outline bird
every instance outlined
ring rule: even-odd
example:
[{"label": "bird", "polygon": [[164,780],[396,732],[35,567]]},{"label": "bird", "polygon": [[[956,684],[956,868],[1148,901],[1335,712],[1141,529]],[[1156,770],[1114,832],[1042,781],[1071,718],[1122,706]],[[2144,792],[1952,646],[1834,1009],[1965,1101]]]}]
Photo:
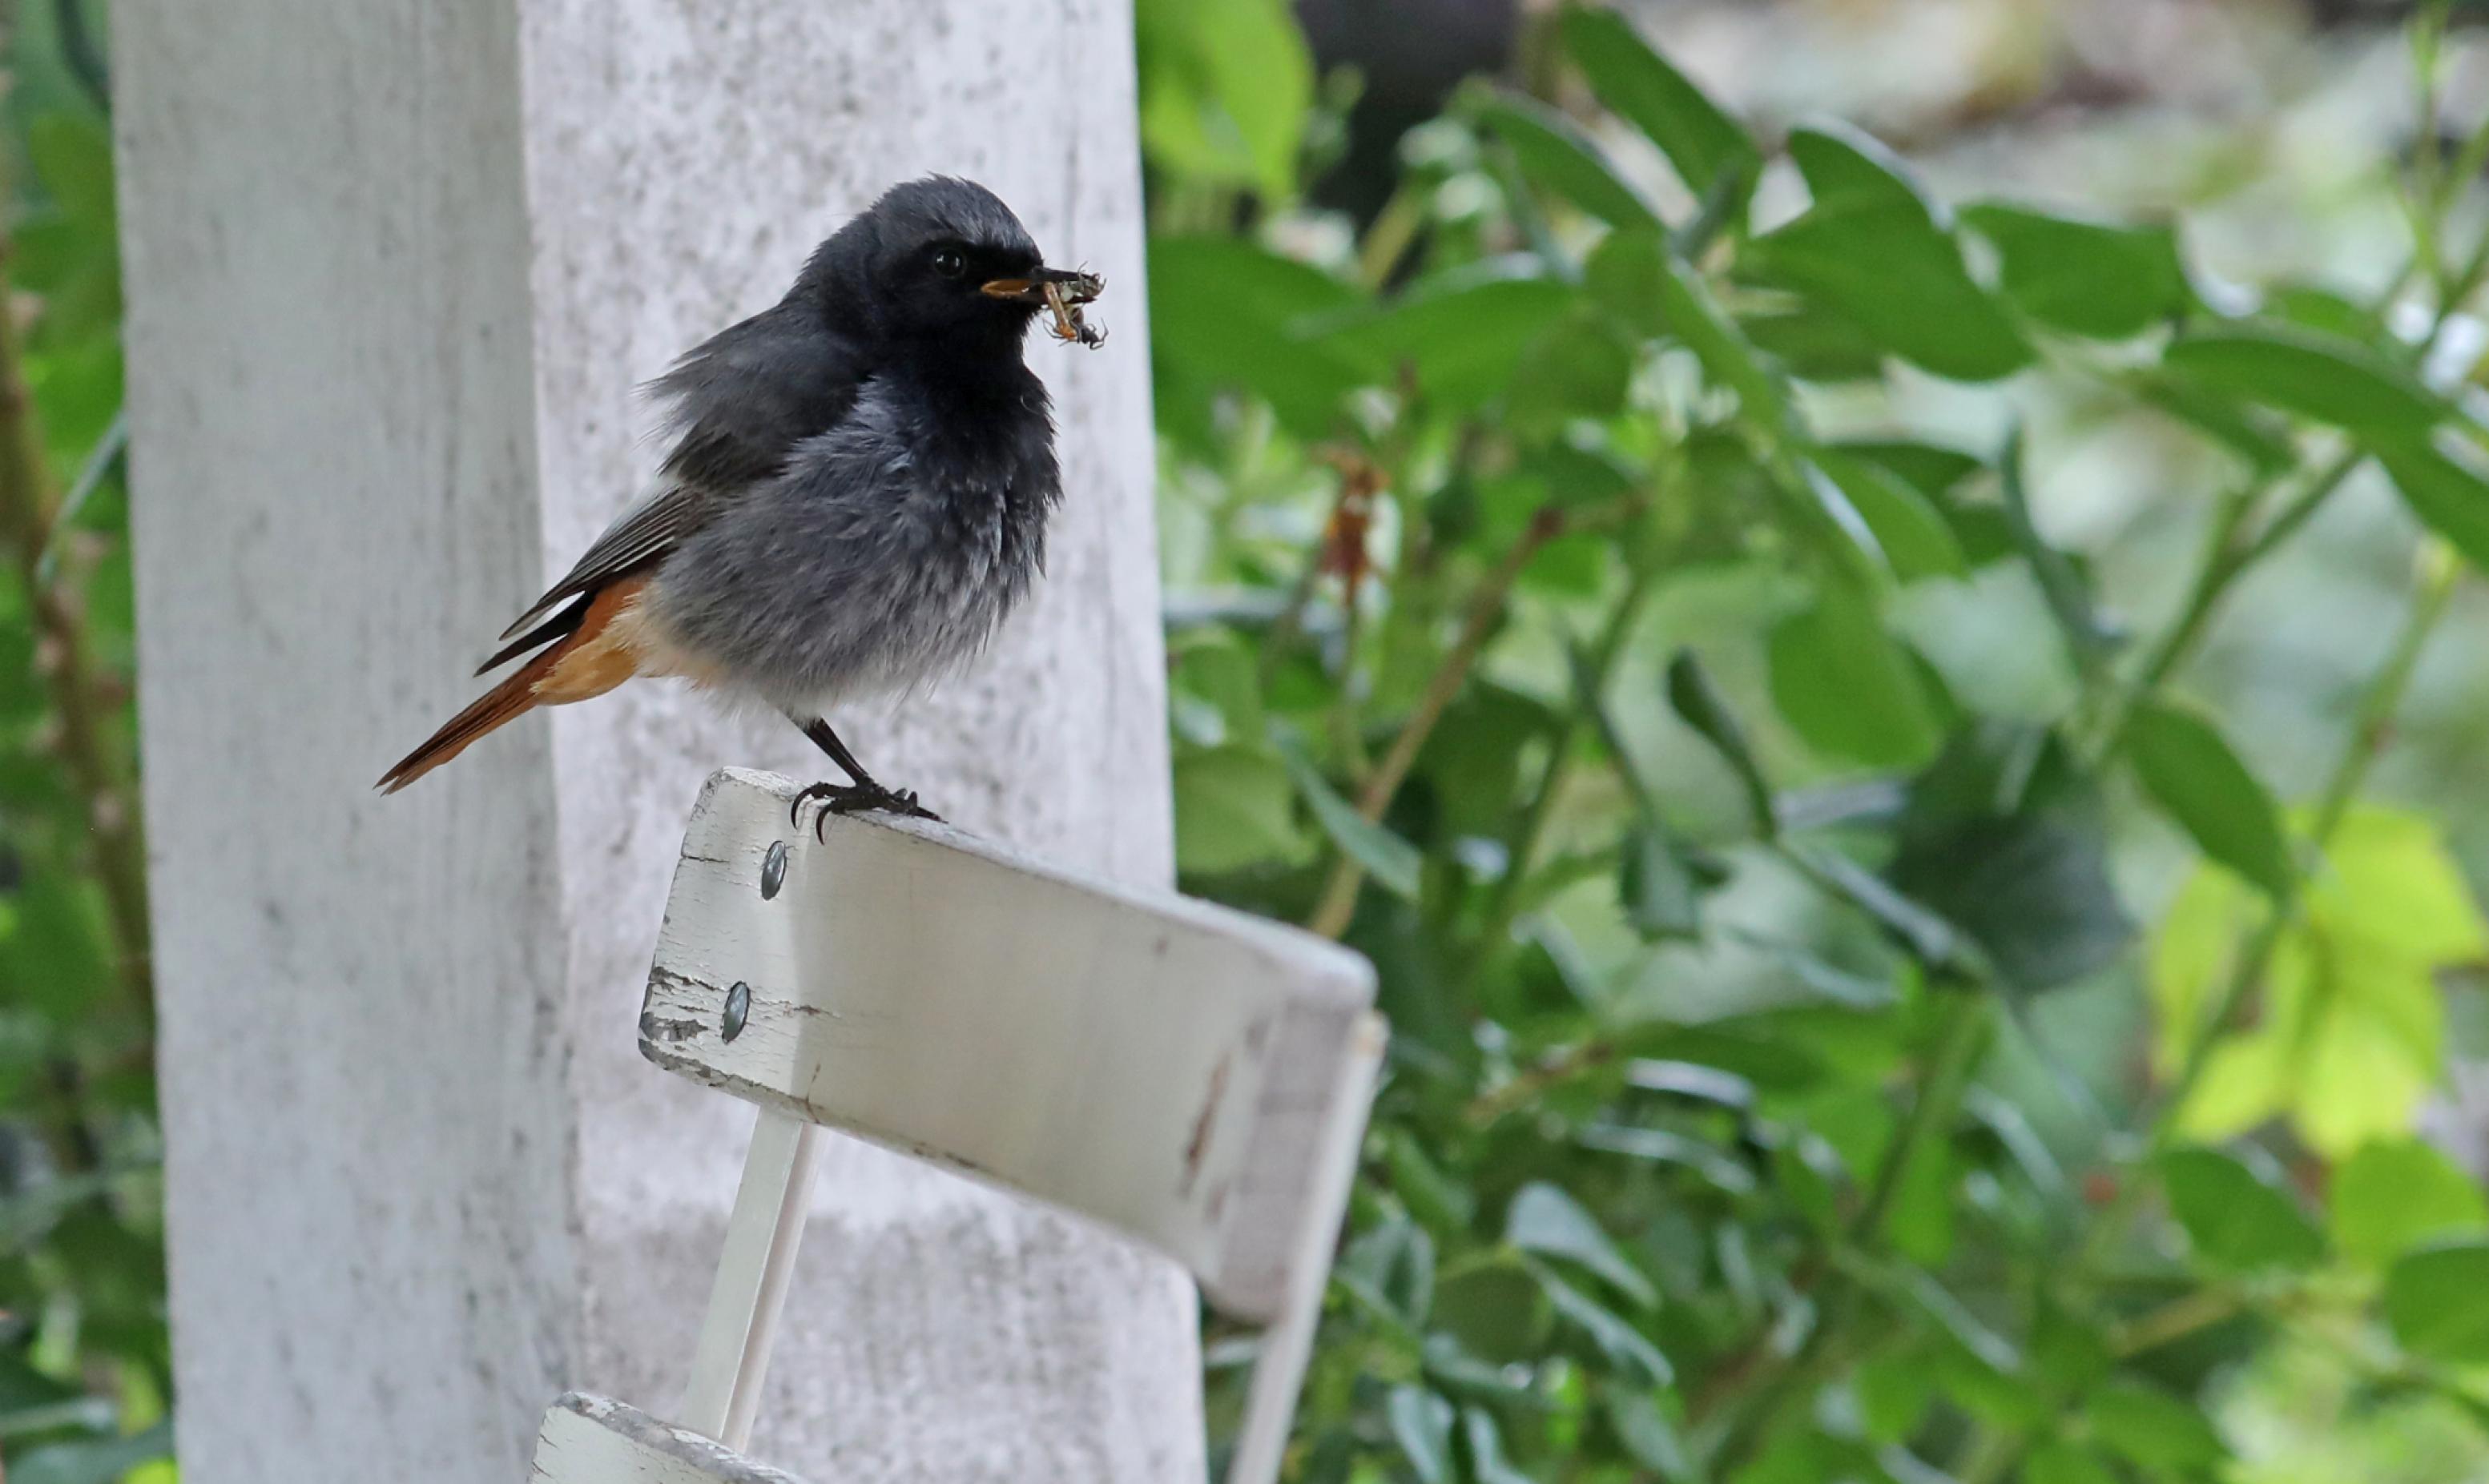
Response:
[{"label": "bird", "polygon": [[701,342],[651,384],[669,442],[652,486],[509,626],[477,675],[521,663],[384,774],[374,786],[394,794],[532,708],[588,700],[635,678],[678,677],[730,704],[782,712],[848,778],[801,789],[791,808],[821,802],[816,831],[830,814],[875,811],[938,819],[911,790],[889,788],[871,775],[823,716],[834,702],[915,689],[976,655],[1043,571],[1048,519],[1063,498],[1048,393],[1022,359],[1024,335],[1041,311],[1052,311],[1058,337],[1092,344],[1077,310],[1103,289],[1096,275],[1048,266],[1018,217],[989,189],[962,179],[936,175],[894,186],[817,246],[781,300]]}]

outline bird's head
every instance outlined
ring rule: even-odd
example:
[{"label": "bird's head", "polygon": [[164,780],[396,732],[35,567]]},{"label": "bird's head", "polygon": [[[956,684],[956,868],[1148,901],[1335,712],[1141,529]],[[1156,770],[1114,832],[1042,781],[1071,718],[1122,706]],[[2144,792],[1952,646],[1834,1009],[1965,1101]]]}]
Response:
[{"label": "bird's head", "polygon": [[1016,348],[1033,319],[1044,307],[1047,285],[1094,282],[1075,272],[1048,267],[1018,218],[996,195],[979,185],[950,177],[929,177],[893,187],[823,245],[807,274],[833,302],[825,305],[836,318],[866,325],[887,341],[914,343],[956,354]]}]

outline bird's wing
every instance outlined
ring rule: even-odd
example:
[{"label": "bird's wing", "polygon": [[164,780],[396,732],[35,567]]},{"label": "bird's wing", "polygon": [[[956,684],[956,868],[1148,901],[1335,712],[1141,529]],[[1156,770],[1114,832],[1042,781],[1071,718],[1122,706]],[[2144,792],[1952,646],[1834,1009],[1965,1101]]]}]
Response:
[{"label": "bird's wing", "polygon": [[622,514],[571,567],[501,635],[505,645],[478,672],[488,671],[563,632],[572,609],[618,577],[661,558],[720,509],[781,474],[793,446],[836,424],[854,404],[862,377],[852,346],[790,304],[782,304],[730,327],[690,352],[649,389],[670,408],[665,423],[676,434],[657,488]]},{"label": "bird's wing", "polygon": [[[661,486],[631,506],[596,539],[561,579],[549,588],[499,637],[507,642],[574,600],[589,594],[615,577],[665,554],[700,525],[713,507],[718,497],[703,488],[671,482]],[[532,641],[521,640],[484,667],[491,669],[511,655],[532,646]]]}]

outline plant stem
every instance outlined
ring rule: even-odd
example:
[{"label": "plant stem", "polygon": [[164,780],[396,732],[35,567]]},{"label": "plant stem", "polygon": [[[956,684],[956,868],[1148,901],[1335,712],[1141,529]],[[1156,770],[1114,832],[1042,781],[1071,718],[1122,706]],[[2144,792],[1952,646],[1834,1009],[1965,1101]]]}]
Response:
[{"label": "plant stem", "polygon": [[[1569,528],[1564,513],[1551,506],[1540,510],[1523,534],[1473,594],[1459,634],[1433,672],[1418,701],[1379,764],[1365,780],[1358,801],[1359,813],[1369,822],[1381,819],[1443,714],[1462,689],[1503,613],[1521,572],[1546,543]],[[1325,936],[1337,937],[1350,924],[1364,870],[1350,854],[1339,854],[1307,928]]]},{"label": "plant stem", "polygon": [[1359,653],[1364,634],[1364,608],[1353,584],[1343,593],[1343,624],[1341,634],[1341,662],[1337,691],[1331,710],[1332,740],[1344,775],[1353,782],[1366,782],[1371,776],[1363,741],[1359,695]]},{"label": "plant stem", "polygon": [[[2191,655],[2222,599],[2237,580],[2303,528],[2365,460],[2365,450],[2355,446],[2343,449],[2310,474],[2303,488],[2250,538],[2239,539],[2263,492],[2254,486],[2226,501],[2193,584],[2177,618],[2129,687],[2101,736],[2099,754],[2103,760],[2119,750],[2128,721]],[[2460,271],[2445,284],[2428,330],[2416,351],[2423,358],[2439,345],[2457,312],[2489,279],[2489,233],[2484,233]],[[2473,168],[2489,159],[2489,124],[2485,124],[2464,150],[2463,158]],[[2385,297],[2388,304],[2410,276],[2408,268]]]},{"label": "plant stem", "polygon": [[2245,1310],[2245,1302],[2239,1294],[2220,1288],[2194,1289],[2112,1328],[2108,1337],[2110,1351],[2120,1358],[2131,1358],[2167,1345],[2236,1317]]},{"label": "plant stem", "polygon": [[1954,992],[1931,1056],[1926,1060],[1909,1111],[1878,1162],[1869,1197],[1849,1223],[1849,1241],[1835,1244],[1819,1324],[1785,1361],[1760,1361],[1753,1367],[1759,1379],[1751,1404],[1740,1407],[1731,1444],[1724,1444],[1720,1476],[1732,1476],[1779,1413],[1850,1336],[1869,1290],[1859,1271],[1884,1244],[1882,1231],[1911,1163],[1931,1140],[1945,1136],[1958,1120],[1962,1100],[1993,1026],[1992,1007],[1987,991]]},{"label": "plant stem", "polygon": [[2252,537],[2236,556],[2223,580],[2224,586],[2296,534],[2364,461],[2365,451],[2353,447],[2339,453],[2316,472],[2305,487]]},{"label": "plant stem", "polygon": [[[2360,785],[2382,753],[2427,641],[2444,616],[2461,578],[2461,564],[2440,540],[2429,539],[2420,558],[2425,570],[2421,587],[2387,661],[2362,693],[2347,738],[2316,805],[2309,842],[2320,855],[2330,844]],[[2171,1120],[2199,1083],[2224,1033],[2260,982],[2295,915],[2292,907],[2277,905],[2243,947],[2238,961],[2209,1015],[2197,1029],[2178,1075],[2155,1102],[2155,1146],[2166,1145]]]},{"label": "plant stem", "polygon": [[[1584,728],[1591,723],[1583,706],[1569,711],[1552,745],[1552,752],[1521,822],[1507,839],[1503,872],[1493,889],[1477,939],[1481,949],[1470,960],[1473,973],[1502,947],[1518,914],[1519,896],[1550,824],[1572,764],[1572,754]],[[1640,563],[1594,646],[1586,682],[1596,695],[1609,681],[1657,576],[1656,563]],[[1618,756],[1617,767],[1629,770],[1629,761]]]},{"label": "plant stem", "polygon": [[1881,1227],[1889,1216],[1910,1164],[1921,1148],[1952,1126],[1993,1024],[1988,1001],[1983,990],[1957,991],[1935,1050],[1905,1121],[1879,1165],[1870,1193],[1852,1224],[1853,1240],[1863,1245],[1879,1247]]},{"label": "plant stem", "polygon": [[[22,334],[14,313],[6,306],[6,283],[0,280],[0,541],[11,553],[37,632],[37,669],[46,683],[59,725],[57,752],[89,830],[97,879],[102,891],[122,986],[129,1007],[144,1014],[149,1003],[148,930],[145,871],[130,789],[105,732],[112,703],[104,698],[80,612],[66,591],[41,575],[58,505],[44,441],[24,369]],[[14,245],[0,242],[0,264]]]}]

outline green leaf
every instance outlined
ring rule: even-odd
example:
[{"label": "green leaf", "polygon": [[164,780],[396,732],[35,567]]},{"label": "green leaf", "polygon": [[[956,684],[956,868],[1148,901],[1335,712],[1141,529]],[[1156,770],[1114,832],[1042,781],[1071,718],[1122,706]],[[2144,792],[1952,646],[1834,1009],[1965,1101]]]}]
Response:
[{"label": "green leaf", "polygon": [[1513,1262],[1453,1270],[1439,1278],[1432,1321],[1470,1353],[1497,1365],[1534,1360],[1545,1347],[1550,1328],[1550,1306],[1534,1272]]},{"label": "green leaf", "polygon": [[1384,1163],[1389,1174],[1391,1187],[1417,1219],[1439,1229],[1464,1229],[1474,1216],[1475,1195],[1469,1187],[1445,1172],[1426,1153],[1414,1133],[1405,1127],[1386,1127]]},{"label": "green leaf", "polygon": [[1577,292],[1563,283],[1533,276],[1515,276],[1511,265],[1492,263],[1427,281],[1388,305],[1310,322],[1305,327],[1317,348],[1348,358],[1367,382],[1390,383],[1405,369],[1415,374],[1421,388],[1451,412],[1472,410],[1509,385],[1524,351],[1577,301]]},{"label": "green leaf", "polygon": [[1650,821],[1644,821],[1630,832],[1621,854],[1618,876],[1618,899],[1628,924],[1646,941],[1700,938],[1702,929],[1700,878],[1682,844]]},{"label": "green leaf", "polygon": [[[2175,1120],[2180,1130],[2201,1140],[2222,1139],[2284,1112],[2303,1140],[2331,1158],[2346,1158],[2365,1142],[2408,1133],[2417,1106],[2444,1075],[2445,1006],[2438,974],[2489,952],[2489,936],[2463,874],[2427,818],[2365,805],[2353,807],[2337,827],[2321,865],[2301,882],[2297,911],[2275,946],[2265,976],[2258,1021],[2215,1046],[2202,1080]],[[2267,908],[2228,872],[2206,870],[2189,881],[2166,913],[2152,961],[2152,987],[2161,1029],[2154,1053],[2165,1075],[2183,1062],[2204,1023],[2212,987],[2227,979],[2234,942]]]},{"label": "green leaf", "polygon": [[1578,7],[1565,11],[1560,21],[1562,42],[1601,100],[1646,134],[1666,156],[1692,196],[1707,199],[1724,192],[1740,204],[1761,173],[1761,154],[1741,128],[1644,41],[1630,20],[1604,8]]},{"label": "green leaf", "polygon": [[1233,632],[1219,627],[1207,627],[1170,638],[1168,646],[1172,687],[1187,699],[1201,702],[1208,710],[1196,716],[1205,734],[1198,739],[1207,747],[1226,742],[1256,743],[1267,734],[1254,650]]},{"label": "green leaf", "polygon": [[1576,316],[1551,327],[1525,350],[1513,378],[1505,421],[1517,431],[1542,434],[1556,431],[1574,418],[1607,418],[1623,410],[1634,367],[1633,353],[1602,319]]},{"label": "green leaf", "polygon": [[1530,1268],[1559,1317],[1588,1337],[1603,1358],[1635,1379],[1651,1385],[1666,1385],[1674,1379],[1673,1367],[1663,1353],[1628,1322],[1563,1281],[1553,1270],[1534,1262]]},{"label": "green leaf", "polygon": [[1211,237],[1153,237],[1149,245],[1149,310],[1153,361],[1161,381],[1192,382],[1213,389],[1241,388],[1267,402],[1289,430],[1307,440],[1330,436],[1340,414],[1340,403],[1361,380],[1359,363],[1295,331],[1300,321],[1346,312],[1360,301],[1357,290],[1318,270],[1228,236]]},{"label": "green leaf", "polygon": [[2195,714],[2159,703],[2140,706],[2129,721],[2125,744],[2141,783],[2159,806],[2182,826],[2204,853],[2278,899],[2289,897],[2296,881],[2288,846],[2273,799],[2209,722]]},{"label": "green leaf", "polygon": [[1866,914],[1918,961],[1931,967],[1961,967],[1966,961],[1959,930],[1941,915],[1910,899],[1893,885],[1835,850],[1801,847],[1795,857],[1822,887]]},{"label": "green leaf", "polygon": [[2315,285],[2286,282],[2271,286],[2265,291],[2262,315],[2365,344],[2389,358],[2413,365],[2420,359],[2414,345],[2396,338],[2375,310],[2338,293]]},{"label": "green leaf", "polygon": [[1607,234],[1588,254],[1583,265],[1583,280],[1594,309],[1635,336],[1654,338],[1667,332],[1661,279],[1670,271],[1663,238],[1652,231],[1617,231]]},{"label": "green leaf", "polygon": [[2106,1384],[2091,1398],[2086,1411],[2097,1439],[2131,1462],[2148,1468],[2166,1470],[2202,1470],[2219,1464],[2226,1455],[2226,1448],[2201,1409],[2172,1394],[2141,1383],[2120,1381]]},{"label": "green leaf", "polygon": [[2166,226],[2126,226],[2081,220],[2004,204],[1987,204],[1966,209],[1962,219],[1997,247],[2001,260],[2001,284],[2006,296],[2034,320],[2079,335],[2120,341],[2138,335],[2185,311],[2191,300],[2174,231]]},{"label": "green leaf", "polygon": [[1828,385],[1877,381],[1885,369],[1885,348],[1855,323],[1821,304],[1809,304],[1803,308],[1786,311],[1750,311],[1738,315],[1738,330],[1753,347],[1773,359],[1791,376],[1803,381]]},{"label": "green leaf", "polygon": [[2417,1138],[2397,1137],[2367,1143],[2335,1170],[2328,1190],[2333,1244],[2349,1259],[2379,1267],[2418,1243],[2455,1236],[2480,1236],[2489,1226],[2489,1201],[2474,1179],[2438,1149]]},{"label": "green leaf", "polygon": [[1905,163],[1878,140],[1846,125],[1831,124],[1798,128],[1788,138],[1787,148],[1806,183],[1816,208],[1833,210],[1905,208],[1915,210],[1932,224],[1935,216]]},{"label": "green leaf", "polygon": [[1743,415],[1760,427],[1773,430],[1787,425],[1788,414],[1787,390],[1756,358],[1742,335],[1712,297],[1703,280],[1654,244],[1660,266],[1655,284],[1661,317],[1670,333],[1694,354],[1711,383],[1736,392]]},{"label": "green leaf", "polygon": [[1903,480],[1931,499],[1942,500],[1953,495],[1957,488],[1987,466],[1978,455],[1957,448],[1928,442],[1900,440],[1854,440],[1833,442],[1828,448],[1849,459],[1873,465]]},{"label": "green leaf", "polygon": [[1503,1457],[1501,1436],[1492,1413],[1479,1406],[1463,1408],[1463,1429],[1469,1447],[1472,1478],[1475,1484],[1533,1484],[1529,1476],[1516,1469]]},{"label": "green leaf", "polygon": [[1633,1460],[1670,1479],[1691,1478],[1695,1472],[1692,1456],[1678,1424],[1662,1406],[1659,1399],[1647,1390],[1616,1388],[1609,1390],[1604,1399],[1606,1414],[1619,1443]]},{"label": "green leaf", "polygon": [[2173,1211],[2197,1254],[2216,1267],[2243,1271],[2274,1267],[2305,1269],[2324,1258],[2324,1240],[2313,1223],[2269,1171],[2260,1172],[2226,1153],[2207,1148],[2174,1150],[2160,1157],[2160,1165]]},{"label": "green leaf", "polygon": [[1423,857],[1416,847],[1380,824],[1365,819],[1356,807],[1337,793],[1309,761],[1291,754],[1286,763],[1320,824],[1343,853],[1356,862],[1376,883],[1405,899],[1418,899]]},{"label": "green leaf", "polygon": [[1134,35],[1143,145],[1154,159],[1178,174],[1253,187],[1274,202],[1293,196],[1304,124],[1313,111],[1312,60],[1292,11],[1283,0],[1151,0],[1136,7]]},{"label": "green leaf", "polygon": [[138,1433],[114,1438],[59,1442],[32,1449],[9,1461],[8,1475],[13,1484],[113,1484],[142,1465],[174,1456],[173,1425],[166,1420]]},{"label": "green leaf", "polygon": [[1404,1384],[1392,1387],[1385,1408],[1394,1441],[1423,1484],[1453,1484],[1452,1433],[1456,1411],[1448,1400],[1421,1387]]},{"label": "green leaf", "polygon": [[2399,440],[2414,440],[2448,414],[2450,409],[2411,371],[2356,341],[2292,325],[2246,321],[2193,331],[2168,345],[2162,364],[2208,389],[2253,401],[2357,433]]},{"label": "green leaf", "polygon": [[1507,145],[1526,179],[1556,193],[1590,215],[1619,229],[1642,228],[1660,231],[1659,218],[1639,193],[1618,176],[1602,150],[1563,115],[1527,96],[1507,95],[1479,105],[1478,120]]},{"label": "green leaf", "polygon": [[1347,1280],[1412,1326],[1422,1326],[1431,1310],[1436,1268],[1433,1241],[1424,1230],[1406,1217],[1396,1217],[1349,1242],[1334,1270],[1334,1279]]},{"label": "green leaf", "polygon": [[2242,458],[2253,472],[2269,477],[2286,472],[2296,465],[2296,454],[2287,423],[2262,408],[2243,404],[2226,393],[2215,391],[2179,376],[2156,372],[2133,375],[2127,380],[2141,400],[2205,436]]},{"label": "green leaf", "polygon": [[1888,352],[1941,376],[1971,383],[1997,380],[2029,365],[2034,354],[2009,315],[1970,275],[1960,243],[1936,222],[1928,205],[1888,154],[1868,140],[1804,128],[1792,134],[1788,145],[1816,199],[1808,213],[1753,243],[1752,267],[1768,281],[1783,284],[1840,312]]},{"label": "green leaf", "polygon": [[1926,1139],[1910,1147],[1896,1182],[1880,1233],[1894,1250],[1921,1266],[1940,1268],[1952,1254],[1955,1238],[1954,1188],[1958,1172],[1951,1144],[1941,1139]]},{"label": "green leaf", "polygon": [[2383,1301],[2388,1321],[2398,1342],[2413,1354],[2428,1359],[2467,1365],[2489,1362],[2489,1242],[2476,1240],[2440,1243],[2411,1252],[2395,1262],[2389,1273]]},{"label": "green leaf", "polygon": [[1897,852],[1888,872],[1895,887],[1969,934],[1998,976],[2011,985],[2037,992],[2078,980],[2115,961],[2134,933],[2108,874],[2106,827],[2096,785],[2048,733],[2038,729],[1987,722],[1958,735],[1938,762],[1913,782]]},{"label": "green leaf", "polygon": [[1817,451],[1816,462],[1845,495],[1874,536],[1896,577],[1906,583],[1927,577],[1965,575],[1969,566],[1955,533],[1934,505],[1918,489],[1875,464],[1827,449]]},{"label": "green leaf", "polygon": [[1264,751],[1233,745],[1179,752],[1174,766],[1178,870],[1187,873],[1219,873],[1298,856],[1300,843],[1293,807],[1295,791],[1285,763]]},{"label": "green leaf", "polygon": [[2103,1464],[2089,1453],[2069,1442],[2048,1441],[2034,1448],[2023,1465],[2022,1484],[2118,1484],[2117,1476]]},{"label": "green leaf", "polygon": [[1933,758],[1943,740],[1934,708],[1910,654],[1887,634],[1871,605],[1841,585],[1820,586],[1815,604],[1776,624],[1769,641],[1770,687],[1776,708],[1810,745],[1822,754],[1876,768],[1912,769]]},{"label": "green leaf", "polygon": [[113,151],[109,130],[100,120],[82,113],[56,111],[43,114],[26,127],[26,152],[44,189],[64,214],[84,232],[111,237],[116,215]]},{"label": "green leaf", "polygon": [[1718,752],[1734,773],[1745,790],[1751,826],[1760,839],[1774,839],[1778,826],[1772,789],[1734,713],[1691,650],[1681,650],[1672,659],[1667,675],[1668,698],[1674,712]]},{"label": "green leaf", "polygon": [[2042,537],[2032,514],[2024,472],[2024,440],[2018,425],[2011,434],[1999,464],[2004,523],[2008,539],[2028,567],[2076,666],[2108,653],[2119,645],[2119,637],[2100,616],[2091,587],[2074,561]]},{"label": "green leaf", "polygon": [[1589,1213],[1559,1187],[1544,1182],[1533,1182],[1518,1191],[1507,1210],[1504,1240],[1523,1250],[1577,1262],[1645,1307],[1657,1301],[1657,1295],[1648,1278],[1627,1259]]},{"label": "green leaf", "polygon": [[[1534,1387],[1519,1378],[1513,1367],[1497,1365],[1468,1352],[1451,1334],[1439,1331],[1426,1335],[1421,1347],[1421,1363],[1425,1377],[1452,1395],[1537,1407],[1544,1401]],[[1529,1290],[1531,1300],[1538,1303],[1540,1298],[1533,1287]],[[1526,1284],[1528,1275],[1515,1273]]]},{"label": "green leaf", "polygon": [[2450,543],[2474,567],[2489,571],[2489,480],[2475,469],[2467,452],[2462,461],[2422,441],[2379,450],[2379,459],[2416,517]]},{"label": "green leaf", "polygon": [[1936,1379],[1925,1356],[1913,1348],[1872,1356],[1859,1364],[1851,1381],[1868,1436],[1880,1443],[1902,1443],[1917,1431],[1931,1405]]}]

